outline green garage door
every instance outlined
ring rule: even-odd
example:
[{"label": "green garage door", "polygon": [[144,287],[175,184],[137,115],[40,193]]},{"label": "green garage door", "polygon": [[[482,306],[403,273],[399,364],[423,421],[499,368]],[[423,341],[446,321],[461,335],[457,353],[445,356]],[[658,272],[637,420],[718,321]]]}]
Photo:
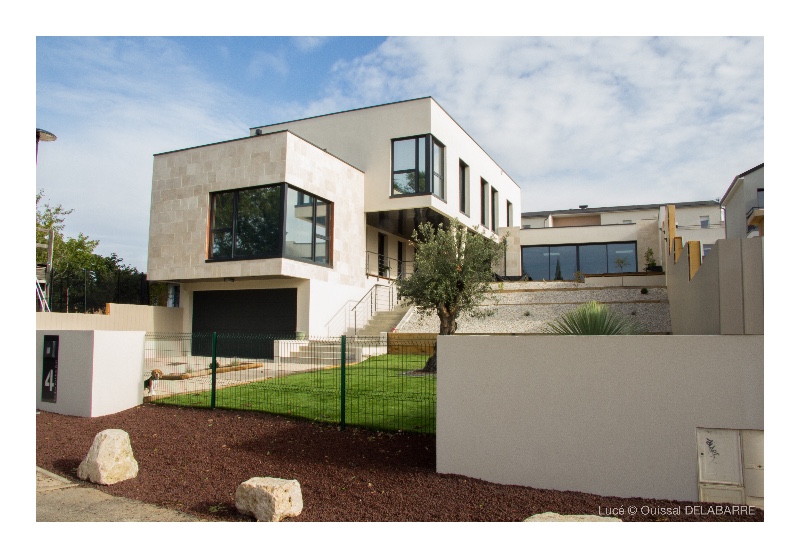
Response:
[{"label": "green garage door", "polygon": [[297,325],[297,289],[255,289],[251,290],[217,291],[198,291],[193,293],[193,306],[192,327],[193,335],[192,354],[209,356],[211,352],[210,339],[207,333],[218,332],[217,355],[227,357],[272,358],[274,354],[272,340],[277,339],[294,339]]}]

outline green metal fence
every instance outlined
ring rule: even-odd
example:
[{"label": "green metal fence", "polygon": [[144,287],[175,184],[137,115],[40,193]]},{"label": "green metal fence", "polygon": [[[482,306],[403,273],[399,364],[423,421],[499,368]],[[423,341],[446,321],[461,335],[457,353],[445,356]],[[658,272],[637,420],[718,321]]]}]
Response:
[{"label": "green metal fence", "polygon": [[336,424],[382,430],[435,433],[436,376],[420,371],[435,348],[435,340],[361,337],[314,339],[297,339],[284,335],[220,333],[170,334],[148,333],[145,344],[145,366],[151,377],[145,383],[145,401],[162,404],[259,411]]}]

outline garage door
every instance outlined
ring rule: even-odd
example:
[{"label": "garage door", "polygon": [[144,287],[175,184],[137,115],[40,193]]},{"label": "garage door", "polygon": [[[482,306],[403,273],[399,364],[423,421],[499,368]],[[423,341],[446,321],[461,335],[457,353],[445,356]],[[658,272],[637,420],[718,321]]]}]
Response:
[{"label": "garage door", "polygon": [[193,336],[192,354],[209,356],[211,352],[210,338],[202,333],[218,332],[217,356],[259,358],[273,358],[273,339],[291,339],[295,336],[297,320],[297,289],[257,289],[252,290],[218,291],[198,291],[193,293],[193,307],[192,330],[197,336]]}]

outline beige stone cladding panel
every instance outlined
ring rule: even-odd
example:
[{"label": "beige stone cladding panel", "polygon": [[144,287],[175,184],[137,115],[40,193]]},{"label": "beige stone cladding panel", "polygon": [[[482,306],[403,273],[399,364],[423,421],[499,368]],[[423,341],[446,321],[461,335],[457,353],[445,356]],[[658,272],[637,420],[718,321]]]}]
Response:
[{"label": "beige stone cladding panel", "polygon": [[284,182],[287,134],[276,134],[249,138],[156,155],[154,165],[148,262],[148,274],[151,280],[169,280],[211,278],[223,273],[222,268],[211,270],[205,261],[207,257],[207,233],[210,192]]},{"label": "beige stone cladding panel", "polygon": [[431,98],[415,100],[326,115],[302,120],[262,127],[264,133],[287,129],[316,146],[346,161],[364,172],[364,206],[366,211],[374,211],[420,207],[424,196],[391,198],[391,139],[420,135],[431,132]]},{"label": "beige stone cladding panel", "polygon": [[286,181],[292,185],[333,202],[333,267],[322,267],[288,260],[283,263],[285,269],[294,269],[304,277],[346,285],[359,286],[364,284],[366,229],[364,210],[364,173],[300,138],[289,134]]},{"label": "beige stone cladding panel", "polygon": [[504,252],[504,256],[495,269],[496,273],[505,276],[518,276],[522,275],[520,233],[521,229],[518,227],[504,228],[499,229],[498,233],[500,237],[506,237],[506,246]]},{"label": "beige stone cladding panel", "polygon": [[658,266],[663,264],[658,260],[660,253],[659,249],[660,233],[658,223],[655,219],[649,219],[636,222],[637,252],[637,271],[645,271],[646,267],[646,259],[645,254],[649,247],[653,250],[653,256]]}]

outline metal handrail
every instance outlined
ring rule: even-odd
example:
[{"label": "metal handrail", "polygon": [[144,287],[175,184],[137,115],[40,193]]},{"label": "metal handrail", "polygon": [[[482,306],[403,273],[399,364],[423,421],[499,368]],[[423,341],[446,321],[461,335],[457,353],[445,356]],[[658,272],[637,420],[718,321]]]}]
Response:
[{"label": "metal handrail", "polygon": [[395,304],[395,286],[393,282],[387,285],[376,284],[359,300],[351,311],[353,314],[353,331],[356,336],[358,329],[358,320],[359,312],[363,313],[361,308],[362,304],[365,304],[365,300],[369,297],[369,310],[363,325],[365,326],[378,310],[378,289],[389,289],[389,297],[388,295],[389,305],[388,310],[393,309]]},{"label": "metal handrail", "polygon": [[[413,265],[413,260],[401,260],[374,252],[366,251],[366,276],[375,276],[392,280],[397,279],[402,279],[406,274],[406,269],[409,265]],[[376,261],[377,265],[370,264]],[[393,275],[393,269],[395,272]]]},{"label": "metal handrail", "polygon": [[36,281],[37,298],[40,305],[45,312],[50,312],[50,309],[41,287],[38,277]]}]

